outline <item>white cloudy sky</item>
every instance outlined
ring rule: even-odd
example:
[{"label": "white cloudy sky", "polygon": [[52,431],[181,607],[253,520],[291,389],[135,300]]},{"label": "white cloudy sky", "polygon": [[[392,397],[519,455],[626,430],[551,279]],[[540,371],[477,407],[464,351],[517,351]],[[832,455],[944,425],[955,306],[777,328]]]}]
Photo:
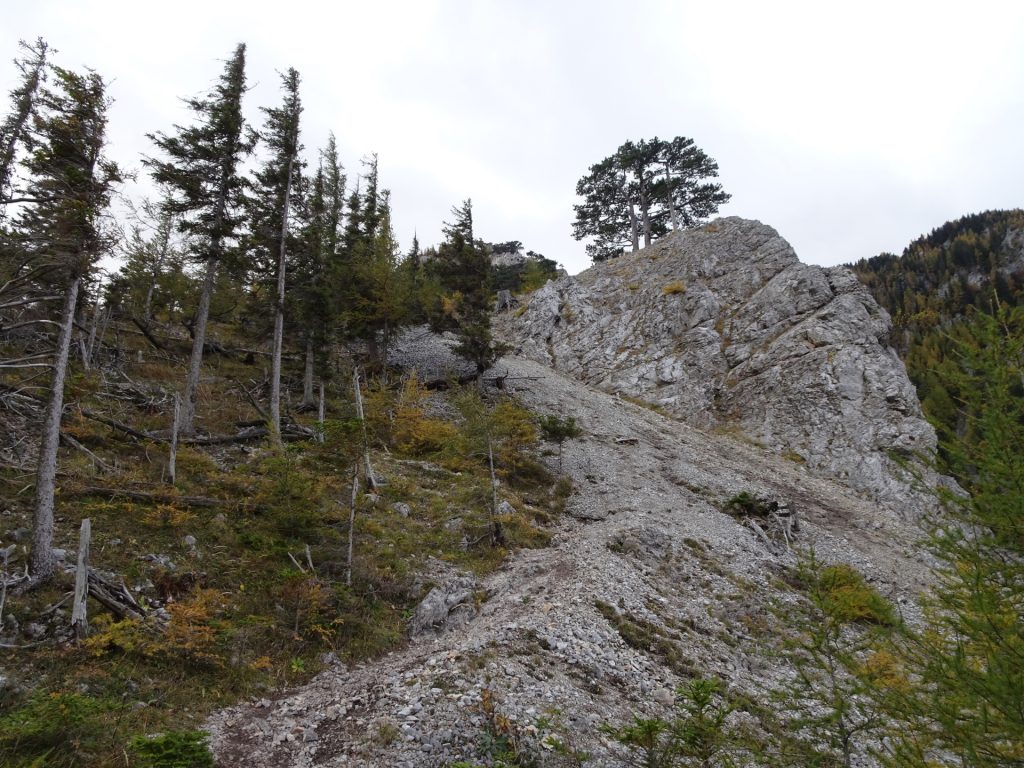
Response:
[{"label": "white cloudy sky", "polygon": [[[57,63],[73,69],[87,64],[108,78],[115,104],[111,114],[111,155],[130,167],[151,147],[143,135],[189,119],[178,98],[201,93],[212,84],[237,41],[249,44],[250,114],[279,100],[277,71],[293,66],[303,74],[304,140],[311,159],[332,129],[350,171],[367,152],[379,153],[382,183],[392,190],[396,232],[406,248],[415,229],[424,244],[435,242],[453,204],[471,196],[479,235],[490,241],[518,239],[576,272],[588,265],[582,246],[570,237],[576,179],[627,139],[687,135],[719,162],[722,183],[734,198],[720,213],[759,219],[777,228],[807,263],[832,264],[894,250],[949,219],[978,210],[1024,206],[1024,5],[1016,0],[809,2],[625,0],[421,0],[405,2],[178,0],[174,3],[112,0],[5,0],[0,27],[0,55],[13,59],[18,39],[43,36],[58,50]],[[10,90],[14,73],[10,64],[0,68],[0,90]]]}]

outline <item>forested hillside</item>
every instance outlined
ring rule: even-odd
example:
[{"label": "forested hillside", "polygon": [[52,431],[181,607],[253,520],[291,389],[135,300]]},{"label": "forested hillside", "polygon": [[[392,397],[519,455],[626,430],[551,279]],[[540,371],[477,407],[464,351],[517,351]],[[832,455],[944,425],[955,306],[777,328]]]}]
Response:
[{"label": "forested hillside", "polygon": [[982,212],[949,222],[912,242],[900,256],[885,253],[850,266],[894,320],[891,342],[905,362],[928,417],[941,429],[963,432],[965,425],[959,406],[965,397],[961,345],[979,346],[986,335],[978,320],[979,314],[1003,317],[1006,322],[1020,315],[1024,301],[1024,210]]},{"label": "forested hillside", "polygon": [[[543,545],[571,487],[535,460],[539,420],[501,392],[474,382],[498,354],[490,333],[495,249],[476,235],[469,199],[454,209],[442,243],[401,254],[391,226],[391,200],[370,154],[349,173],[330,134],[318,152],[304,152],[300,74],[290,68],[281,76],[280,103],[261,107],[261,124],[246,122],[246,46],[236,47],[210,90],[184,100],[192,118],[182,126],[154,126],[140,172],[155,193],[121,211],[114,205],[129,172],[107,159],[109,100],[103,75],[58,67],[52,49],[42,39],[21,49],[20,78],[0,130],[0,626],[0,764],[63,766],[155,763],[162,749],[206,766],[201,737],[187,731],[216,705],[304,680],[325,662],[373,657],[404,643],[408,616],[436,579],[451,571],[486,574],[514,548]],[[438,372],[430,390],[414,373],[388,367],[389,354],[400,334],[413,323],[450,333],[464,363]],[[544,281],[555,264],[533,253],[499,275],[508,289]],[[170,731],[166,745],[131,739],[159,730]],[[113,274],[100,268],[113,255],[121,265]]]}]

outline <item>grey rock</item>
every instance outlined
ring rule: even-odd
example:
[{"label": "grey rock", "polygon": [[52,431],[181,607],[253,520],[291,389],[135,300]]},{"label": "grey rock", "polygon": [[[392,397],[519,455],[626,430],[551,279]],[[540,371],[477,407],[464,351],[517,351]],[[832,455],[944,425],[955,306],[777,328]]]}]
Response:
[{"label": "grey rock", "polygon": [[392,510],[403,517],[408,517],[411,513],[411,507],[407,504],[403,502],[395,502],[392,506]]},{"label": "grey rock", "polygon": [[652,697],[655,702],[666,707],[671,707],[674,703],[674,696],[667,688],[658,688],[653,692]]},{"label": "grey rock", "polygon": [[498,505],[496,511],[498,515],[514,515],[516,511],[510,502],[506,500],[502,500]]},{"label": "grey rock", "polygon": [[194,550],[197,545],[197,540],[195,536],[190,534],[183,537],[182,543],[189,548]]},{"label": "grey rock", "polygon": [[533,294],[524,312],[502,314],[497,322],[521,353],[598,387],[647,400],[695,426],[740,430],[747,438],[793,458],[815,473],[835,477],[895,509],[921,509],[926,503],[893,457],[931,453],[937,444],[901,362],[883,343],[891,328],[890,318],[849,270],[841,267],[823,268],[800,263],[791,246],[773,229],[758,222],[733,217],[720,219],[698,229],[675,232],[639,253],[600,263],[577,276],[554,280]]},{"label": "grey rock", "polygon": [[469,577],[457,577],[442,585],[432,589],[418,606],[410,621],[410,634],[414,636],[432,629],[437,630],[450,623],[453,612],[457,611],[464,616],[472,616],[475,612],[473,605],[473,594],[477,582]]}]

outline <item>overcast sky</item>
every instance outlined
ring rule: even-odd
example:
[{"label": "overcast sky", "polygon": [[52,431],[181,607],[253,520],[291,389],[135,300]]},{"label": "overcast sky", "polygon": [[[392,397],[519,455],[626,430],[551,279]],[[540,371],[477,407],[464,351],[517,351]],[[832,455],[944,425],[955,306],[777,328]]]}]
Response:
[{"label": "overcast sky", "polygon": [[958,2],[719,2],[471,0],[228,2],[224,0],[178,0],[173,3],[108,0],[5,0],[0,27],[0,90],[11,90],[18,39],[42,36],[59,51],[55,62],[71,69],[90,65],[111,82],[110,155],[135,168],[140,154],[153,152],[144,135],[190,119],[179,99],[207,91],[238,41],[248,43],[249,116],[259,122],[258,106],[279,103],[279,71],[293,66],[303,75],[303,139],[311,160],[333,130],[350,177],[364,154],[378,152],[382,185],[392,190],[395,229],[405,250],[415,229],[424,245],[436,242],[452,206],[471,196],[478,236],[493,242],[514,239],[577,272],[589,265],[582,244],[571,239],[575,183],[588,169],[628,139],[687,135],[719,163],[723,187],[734,197],[719,213],[758,219],[777,228],[805,262],[829,265],[902,248],[914,237],[971,211],[1024,206],[1024,6],[1018,0]]}]

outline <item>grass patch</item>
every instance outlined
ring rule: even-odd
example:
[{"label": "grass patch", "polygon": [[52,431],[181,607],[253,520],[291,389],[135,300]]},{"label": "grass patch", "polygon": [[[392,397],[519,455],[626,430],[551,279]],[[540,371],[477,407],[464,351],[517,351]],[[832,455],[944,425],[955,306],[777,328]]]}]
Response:
[{"label": "grass patch", "polygon": [[697,667],[693,661],[683,653],[678,637],[674,637],[665,630],[646,620],[627,612],[621,613],[608,603],[599,600],[594,603],[598,611],[612,625],[627,644],[635,649],[655,656],[665,665],[681,676],[689,678],[697,675]]}]

